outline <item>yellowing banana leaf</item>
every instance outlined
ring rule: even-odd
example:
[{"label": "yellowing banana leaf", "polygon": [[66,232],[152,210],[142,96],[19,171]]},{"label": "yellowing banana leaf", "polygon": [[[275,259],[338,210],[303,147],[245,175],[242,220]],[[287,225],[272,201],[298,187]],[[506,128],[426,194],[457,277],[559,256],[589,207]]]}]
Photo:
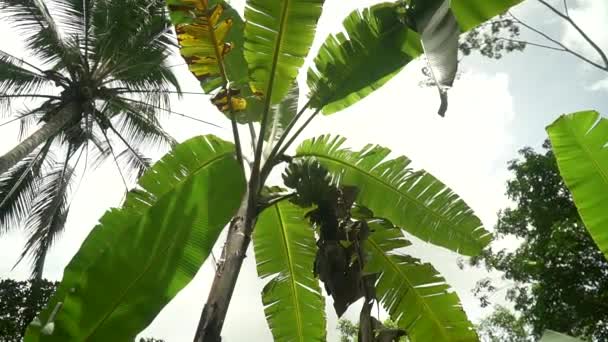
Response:
[{"label": "yellowing banana leaf", "polygon": [[[193,74],[200,82],[203,90],[207,93],[218,91],[211,101],[226,115],[231,109],[236,113],[238,122],[248,122],[257,120],[259,116],[259,102],[249,90],[247,65],[243,55],[244,47],[243,33],[244,23],[239,14],[224,1],[220,0],[168,0],[168,5],[172,21],[175,26],[181,54]],[[230,82],[230,89],[224,89],[225,82]],[[231,98],[231,107],[228,103],[228,94]]]}]

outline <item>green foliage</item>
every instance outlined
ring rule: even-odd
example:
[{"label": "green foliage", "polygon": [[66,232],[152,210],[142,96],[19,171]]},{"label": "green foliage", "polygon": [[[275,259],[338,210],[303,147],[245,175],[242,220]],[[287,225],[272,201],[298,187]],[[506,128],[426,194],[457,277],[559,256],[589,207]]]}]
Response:
[{"label": "green foliage", "polygon": [[465,32],[483,23],[497,15],[502,14],[512,7],[522,2],[524,0],[497,0],[493,1],[477,0],[452,0],[450,5],[462,32]]},{"label": "green foliage", "polygon": [[407,336],[412,342],[423,341],[476,341],[477,337],[472,325],[468,320],[461,306],[457,294],[449,291],[450,287],[432,266],[403,253],[398,250],[410,245],[399,229],[386,226],[383,222],[369,221],[371,232],[364,249],[369,253],[369,260],[366,268],[367,272],[378,272],[380,276],[376,286],[376,296],[399,326],[407,331]]},{"label": "green foliage", "polygon": [[496,306],[493,313],[481,320],[481,321],[477,327],[477,330],[482,340],[488,342],[535,342],[536,340],[534,336],[530,332],[525,319],[517,316],[504,306]]},{"label": "green foliage", "polygon": [[526,48],[526,43],[520,39],[520,28],[509,15],[503,14],[496,18],[489,24],[475,28],[463,35],[459,44],[459,52],[466,56],[470,55],[472,52],[477,51],[483,56],[494,59],[501,59],[505,53],[510,53],[516,51],[522,51]]},{"label": "green foliage", "polygon": [[179,145],[150,169],[139,181],[140,187],[130,192],[121,209],[110,210],[100,220],[66,268],[62,282],[46,309],[39,316],[37,324],[29,325],[27,341],[60,341],[73,340],[104,341],[133,339],[155,316],[194,276],[210,252],[221,230],[235,213],[244,192],[244,176],[235,159],[233,145],[211,135],[191,139]]},{"label": "green foliage", "polygon": [[368,234],[367,224],[354,218],[351,213],[358,189],[349,186],[339,187],[332,183],[328,171],[315,160],[299,160],[290,164],[283,176],[286,185],[297,190],[291,200],[302,207],[313,207],[306,215],[312,226],[316,230],[318,238],[316,244],[318,248],[314,262],[313,272],[324,284],[327,294],[333,297],[333,305],[338,316],[342,315],[350,305],[362,297],[367,297],[365,276],[361,273],[365,261],[360,248],[362,242]]},{"label": "green foliage", "polygon": [[521,159],[510,162],[509,169],[514,176],[507,184],[507,195],[514,203],[514,207],[502,211],[495,229],[496,235],[515,237],[523,241],[515,251],[500,250],[496,251],[487,250],[477,262],[483,260],[487,266],[505,272],[505,278],[515,284],[507,293],[507,299],[511,300],[526,324],[532,327],[533,336],[539,337],[546,328],[599,341],[608,339],[608,329],[605,323],[608,318],[608,308],[604,304],[608,298],[608,263],[586,230],[573,202],[571,194],[560,176],[554,154],[546,142],[544,153],[538,153],[528,147],[520,151]]},{"label": "green foliage", "polygon": [[400,20],[396,5],[391,3],[382,3],[360,11],[354,11],[344,20],[343,24],[346,34],[340,33],[328,37],[320,49],[314,61],[316,67],[309,69],[307,82],[310,89],[311,108],[322,109],[324,114],[332,114],[352,105],[382,86],[395,75],[408,63],[423,52],[418,34],[407,26]]},{"label": "green foliage", "polygon": [[[358,342],[358,324],[356,324],[347,319],[339,319],[338,322],[338,326],[337,328],[340,334],[340,342]],[[386,319],[382,324],[388,328],[398,328],[397,324],[391,319]],[[398,342],[404,342],[408,341],[406,336],[398,338]]]},{"label": "green foliage", "polygon": [[284,200],[264,210],[257,221],[253,239],[257,265],[258,275],[263,278],[272,277],[262,290],[262,300],[265,306],[266,316],[275,341],[325,341],[326,329],[324,303],[319,285],[311,270],[315,257],[316,250],[314,232],[305,218],[306,210]]},{"label": "green foliage", "polygon": [[278,104],[289,91],[308,52],[314,38],[316,25],[322,10],[323,0],[282,0],[278,1],[256,0],[248,0],[245,12],[246,25],[244,30],[245,44],[245,58],[248,62],[251,87],[256,94],[266,97],[270,104]]},{"label": "green foliage", "polygon": [[608,119],[600,117],[600,114],[594,111],[584,111],[560,117],[557,121],[547,128],[556,156],[561,175],[572,193],[576,206],[587,229],[604,255],[608,258]]},{"label": "green foliage", "polygon": [[303,142],[298,148],[296,156],[300,158],[315,158],[330,171],[335,180],[341,184],[355,185],[359,188],[358,203],[370,209],[378,216],[387,218],[410,233],[426,241],[447,248],[465,255],[476,255],[491,241],[491,236],[482,226],[480,221],[463,201],[436,178],[422,170],[413,171],[409,168],[410,160],[403,156],[394,159],[386,160],[390,150],[381,146],[368,145],[358,152],[342,147],[345,139],[340,137],[323,136]]},{"label": "green foliage", "polygon": [[539,342],[582,342],[582,340],[563,334],[550,330],[546,330],[541,338]]},{"label": "green foliage", "polygon": [[57,282],[52,282],[42,279],[38,280],[20,281],[9,279],[4,279],[0,281],[0,340],[4,342],[21,342],[27,326],[47,303],[50,297],[54,292],[58,284]]},{"label": "green foliage", "polygon": [[[169,0],[170,15],[176,27],[182,55],[207,92],[219,90],[211,101],[222,111],[244,110],[250,122],[257,113],[263,117],[248,190],[229,238],[248,236],[257,220],[253,236],[260,277],[272,277],[261,294],[269,324],[276,340],[321,340],[325,339],[323,307],[316,275],[323,283],[339,315],[358,298],[366,297],[359,334],[378,340],[383,332],[401,337],[405,328],[413,341],[477,340],[455,294],[432,267],[396,250],[409,244],[392,222],[420,238],[469,256],[478,253],[492,239],[468,206],[443,184],[423,171],[411,172],[407,157],[387,160],[389,149],[371,145],[356,153],[342,147],[343,139],[324,137],[303,143],[295,159],[281,154],[290,146],[292,139],[280,147],[259,173],[265,138],[269,147],[283,141],[295,121],[299,90],[294,82],[314,39],[315,27],[322,11],[323,0],[248,0],[245,12],[246,23],[223,1]],[[106,213],[66,269],[63,281],[38,323],[30,327],[31,340],[53,341],[66,340],[112,341],[133,338],[180,289],[187,284],[207,256],[221,229],[235,212],[242,197],[245,178],[233,150],[233,146],[212,136],[184,142],[142,176],[139,188],[129,193],[123,208]],[[309,107],[329,114],[349,106],[379,88],[422,51],[419,36],[395,3],[385,3],[352,13],[344,22],[345,33],[328,37],[307,76],[311,91]],[[286,173],[285,184],[297,190],[296,196],[261,193],[269,168],[284,160],[293,161]],[[374,285],[378,297],[402,329],[386,329],[370,315]],[[234,253],[234,249],[246,250],[248,238],[229,241],[224,272],[236,275],[244,253]],[[207,320],[207,313],[221,310],[204,310],[202,321],[213,325],[224,320],[221,313]],[[264,109],[250,107],[249,100],[254,101],[244,83],[248,83],[254,96],[264,101]],[[211,328],[211,336],[221,330],[221,323]],[[243,76],[243,60],[247,63],[248,77]],[[231,293],[235,282],[221,288]],[[100,17],[110,33],[116,30]],[[291,203],[313,208],[307,212]],[[101,122],[106,130],[112,127],[106,120]],[[228,306],[212,299],[212,305]],[[119,46],[109,43],[116,54]],[[308,218],[314,230],[304,220]]]}]

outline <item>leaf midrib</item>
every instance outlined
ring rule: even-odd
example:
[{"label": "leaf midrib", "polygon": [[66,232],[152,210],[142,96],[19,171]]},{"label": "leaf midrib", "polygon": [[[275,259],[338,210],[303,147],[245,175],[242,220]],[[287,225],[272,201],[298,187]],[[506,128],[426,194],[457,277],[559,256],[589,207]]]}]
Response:
[{"label": "leaf midrib", "polygon": [[403,279],[407,284],[411,291],[415,292],[418,301],[424,306],[425,310],[436,324],[447,342],[450,340],[449,336],[444,329],[444,327],[434,313],[434,312],[422,298],[424,298],[416,291],[416,287],[412,285],[409,279],[389,257],[378,245],[374,240],[372,236],[370,236],[367,241],[372,245],[387,262],[397,273],[401,275]]},{"label": "leaf midrib", "polygon": [[[265,117],[267,117],[269,112],[272,101],[272,94],[274,83],[276,77],[279,58],[281,54],[281,49],[283,45],[283,41],[284,31],[286,30],[287,16],[288,9],[292,0],[282,0],[281,16],[275,44],[273,51],[273,54],[266,93],[265,105],[264,112]],[[260,135],[264,134],[264,132],[260,132]]]},{"label": "leaf midrib", "polygon": [[[462,232],[458,229],[458,226],[434,211],[428,208],[418,199],[394,187],[390,184],[384,181],[384,180],[365,170],[360,168],[353,164],[347,163],[339,159],[323,154],[317,154],[310,152],[303,153],[298,153],[297,157],[301,157],[310,156],[322,159],[326,159],[331,162],[342,165],[359,172],[365,175],[391,191],[406,198],[412,202],[417,206],[443,222],[447,222],[447,226],[457,229],[453,229],[451,231],[467,241],[472,242],[480,251],[483,247],[477,240],[469,238],[469,234]],[[470,233],[474,232],[473,228]]]},{"label": "leaf midrib", "polygon": [[301,313],[300,309],[298,292],[297,289],[297,285],[295,282],[295,276],[293,265],[293,260],[289,243],[289,239],[286,233],[286,225],[282,215],[278,203],[275,207],[276,212],[280,222],[281,232],[281,236],[283,243],[283,249],[286,254],[287,258],[287,262],[290,274],[290,287],[292,288],[295,310],[297,324],[298,336],[299,341],[304,342],[303,338],[304,334],[303,330]]},{"label": "leaf midrib", "polygon": [[[140,274],[131,282],[119,296],[117,300],[104,316],[91,330],[84,340],[85,341],[89,339],[105,322],[115,311],[122,301],[122,300],[135,284],[139,282],[142,277],[146,274],[154,263],[153,262],[166,253],[173,245],[177,239],[178,234],[174,234],[171,242],[167,244],[166,248],[159,252],[155,257],[151,258]],[[138,226],[141,220],[149,211],[153,207],[157,204],[159,200],[167,194],[173,191],[188,179],[194,176],[204,168],[208,167],[222,159],[227,157],[231,158],[232,152],[227,151],[223,154],[212,159],[203,164],[192,172],[190,176],[186,177],[180,182],[175,185],[173,190],[166,192],[160,196],[154,204],[147,208],[145,212],[141,214],[139,219],[137,222]],[[175,202],[171,202],[171,207],[175,206]]]}]

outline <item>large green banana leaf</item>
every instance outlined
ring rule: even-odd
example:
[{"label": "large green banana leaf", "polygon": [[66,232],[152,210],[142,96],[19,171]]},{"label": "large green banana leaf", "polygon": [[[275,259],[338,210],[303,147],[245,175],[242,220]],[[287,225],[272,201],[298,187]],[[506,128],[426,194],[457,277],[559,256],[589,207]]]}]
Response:
[{"label": "large green banana leaf", "polygon": [[314,233],[304,216],[307,211],[287,201],[281,201],[263,211],[258,220],[254,232],[253,240],[259,276],[263,278],[274,276],[265,286],[262,293],[262,300],[265,306],[265,313],[275,341],[325,341],[326,327],[324,303],[318,281],[314,276],[312,271],[316,252],[316,247]]},{"label": "large green banana leaf", "polygon": [[450,0],[450,7],[456,18],[462,33],[470,30],[497,15],[504,13],[512,7],[522,2],[524,0],[494,0],[490,1],[486,0]]},{"label": "large green banana leaf", "polygon": [[384,147],[369,145],[357,152],[342,147],[345,139],[339,136],[333,137],[326,135],[303,142],[297,149],[296,157],[306,157],[315,158],[332,173],[341,184],[355,185],[360,191],[357,198],[358,203],[369,208],[378,216],[387,218],[410,233],[426,241],[469,256],[478,254],[491,240],[491,234],[483,228],[482,223],[464,201],[437,179],[423,170],[413,171],[409,168],[410,160],[403,156],[389,160],[385,159],[391,151]]},{"label": "large green banana leaf", "polygon": [[602,252],[608,259],[608,119],[600,117],[599,113],[595,111],[585,111],[562,116],[551,125],[547,129],[558,164],[561,176],[572,193],[577,208],[586,227]]},{"label": "large green banana leaf", "polygon": [[157,314],[194,276],[210,252],[220,232],[237,209],[245,188],[244,176],[235,158],[233,145],[213,136],[203,136],[191,139],[175,147],[140,178],[138,188],[130,192],[121,208],[108,211],[89,235],[64,271],[63,279],[57,291],[40,315],[28,328],[26,341],[132,341],[139,332],[149,325]]},{"label": "large green banana leaf", "polygon": [[343,24],[345,33],[339,33],[328,37],[320,49],[314,61],[315,66],[309,69],[307,82],[310,89],[311,107],[318,109],[322,108],[324,114],[331,114],[341,110],[357,102],[384,84],[413,59],[422,53],[419,35],[414,31],[409,29],[401,20],[395,4],[391,3],[384,3],[359,11],[354,11],[344,20]]},{"label": "large green banana leaf", "polygon": [[368,256],[366,267],[367,272],[380,274],[376,287],[376,295],[393,320],[395,320],[400,328],[406,330],[409,340],[413,342],[478,341],[478,337],[462,309],[457,293],[447,291],[451,288],[435,269],[429,263],[422,263],[417,259],[396,251],[411,244],[403,236],[401,231],[396,228],[388,228],[382,224],[374,224],[373,220],[368,223],[372,232],[365,244],[365,249]]},{"label": "large green banana leaf", "polygon": [[[457,42],[459,34],[467,31],[518,4],[521,0],[409,0],[407,9],[400,3],[388,2],[375,5],[362,11],[356,10],[345,19],[343,24],[346,34],[340,33],[328,37],[320,49],[315,61],[315,66],[308,71],[308,85],[311,90],[312,108],[322,109],[324,114],[331,114],[341,110],[357,102],[382,86],[402,69],[409,62],[423,53],[421,38],[424,45],[433,75],[438,84],[444,87],[451,85],[456,74],[457,58]],[[446,102],[440,108],[440,113],[445,111]],[[444,95],[442,88],[442,100],[446,101]]]},{"label": "large green banana leaf", "polygon": [[256,94],[266,97],[269,104],[278,104],[287,93],[296,77],[307,55],[315,35],[315,28],[322,11],[324,0],[248,0],[245,15],[246,22],[244,34],[245,40],[245,58],[248,62],[250,78],[250,85]]}]

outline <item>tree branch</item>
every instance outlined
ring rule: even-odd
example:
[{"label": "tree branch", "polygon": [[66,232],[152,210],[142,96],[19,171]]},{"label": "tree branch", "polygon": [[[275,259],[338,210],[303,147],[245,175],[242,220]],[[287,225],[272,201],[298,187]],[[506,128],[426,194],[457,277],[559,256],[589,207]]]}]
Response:
[{"label": "tree branch", "polygon": [[[603,70],[608,71],[608,58],[602,49],[581,29],[574,21],[570,16],[561,12],[544,0],[537,0],[544,5],[556,14],[565,20],[573,27],[577,30],[577,31],[587,42],[600,56],[604,64]],[[567,4],[564,0],[564,4],[567,11]]]},{"label": "tree branch", "polygon": [[[563,48],[567,52],[573,55],[591,65],[604,71],[608,71],[608,66],[604,67],[601,65],[572,50],[570,49],[559,41],[549,36],[543,32],[535,28],[519,19],[510,12],[509,13],[514,19],[516,21],[523,26],[536,33],[540,35],[546,39]],[[538,0],[541,1],[543,0]]]},{"label": "tree branch", "polygon": [[497,39],[516,43],[522,43],[524,44],[542,48],[558,51],[563,52],[567,52],[567,50],[563,48],[559,48],[546,45],[532,42],[514,39],[501,37],[497,37]]}]

